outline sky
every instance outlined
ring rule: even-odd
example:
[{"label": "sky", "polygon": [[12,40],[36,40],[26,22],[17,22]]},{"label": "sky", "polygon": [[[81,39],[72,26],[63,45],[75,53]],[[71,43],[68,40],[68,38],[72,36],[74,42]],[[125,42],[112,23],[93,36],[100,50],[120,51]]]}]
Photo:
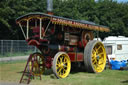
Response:
[{"label": "sky", "polygon": [[119,2],[128,2],[128,0],[116,0]]}]

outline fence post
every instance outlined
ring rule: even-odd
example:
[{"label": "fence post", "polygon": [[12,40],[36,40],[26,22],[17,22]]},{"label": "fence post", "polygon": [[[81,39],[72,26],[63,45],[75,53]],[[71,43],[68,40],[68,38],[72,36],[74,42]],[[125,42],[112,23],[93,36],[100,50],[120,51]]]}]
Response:
[{"label": "fence post", "polygon": [[11,40],[11,44],[10,51],[10,55],[13,54],[13,40]]},{"label": "fence post", "polygon": [[1,53],[3,56],[3,40],[1,40]]}]

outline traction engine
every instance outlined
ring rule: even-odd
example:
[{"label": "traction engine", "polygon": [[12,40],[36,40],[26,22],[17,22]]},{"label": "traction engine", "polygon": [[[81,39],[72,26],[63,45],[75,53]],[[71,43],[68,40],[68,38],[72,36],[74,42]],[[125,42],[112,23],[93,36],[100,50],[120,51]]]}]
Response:
[{"label": "traction engine", "polygon": [[[106,63],[106,52],[103,44],[99,41],[93,40],[94,36],[92,31],[108,32],[110,32],[109,31],[108,27],[103,26],[95,24],[95,23],[83,20],[75,20],[67,18],[57,16],[49,14],[42,13],[36,12],[38,13],[30,13],[21,17],[17,18],[16,23],[19,25],[28,44],[28,45],[32,45],[37,47],[40,51],[41,52],[31,54],[29,58],[24,72],[25,72],[28,67],[31,74],[32,75],[37,76],[41,76],[45,70],[47,67],[47,69],[51,69],[52,67],[53,72],[57,78],[64,78],[68,76],[72,67],[77,63],[83,63],[84,67],[85,68],[87,72],[99,73],[103,71],[105,67]],[[23,80],[21,79],[20,83]]]}]

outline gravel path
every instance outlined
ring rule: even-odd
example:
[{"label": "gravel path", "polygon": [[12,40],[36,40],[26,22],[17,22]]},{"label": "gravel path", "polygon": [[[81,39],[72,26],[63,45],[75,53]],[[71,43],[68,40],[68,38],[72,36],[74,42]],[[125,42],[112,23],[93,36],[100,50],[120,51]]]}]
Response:
[{"label": "gravel path", "polygon": [[[22,60],[27,60],[29,56],[27,55],[25,56],[20,56],[12,57],[8,57],[0,58],[0,62],[3,61],[9,61]],[[1,84],[0,83],[0,85],[1,85]]]},{"label": "gravel path", "polygon": [[31,84],[21,84],[13,82],[0,82],[0,85],[33,85]]}]

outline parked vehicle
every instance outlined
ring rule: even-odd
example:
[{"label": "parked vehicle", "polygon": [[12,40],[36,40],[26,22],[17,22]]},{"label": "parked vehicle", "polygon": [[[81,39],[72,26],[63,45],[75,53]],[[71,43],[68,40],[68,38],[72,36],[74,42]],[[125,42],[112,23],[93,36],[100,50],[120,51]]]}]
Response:
[{"label": "parked vehicle", "polygon": [[106,49],[107,54],[110,61],[112,59],[113,60],[122,61],[126,60],[124,61],[128,61],[128,37],[121,36],[115,37],[117,36],[110,36],[106,38],[105,38],[103,42]]}]

